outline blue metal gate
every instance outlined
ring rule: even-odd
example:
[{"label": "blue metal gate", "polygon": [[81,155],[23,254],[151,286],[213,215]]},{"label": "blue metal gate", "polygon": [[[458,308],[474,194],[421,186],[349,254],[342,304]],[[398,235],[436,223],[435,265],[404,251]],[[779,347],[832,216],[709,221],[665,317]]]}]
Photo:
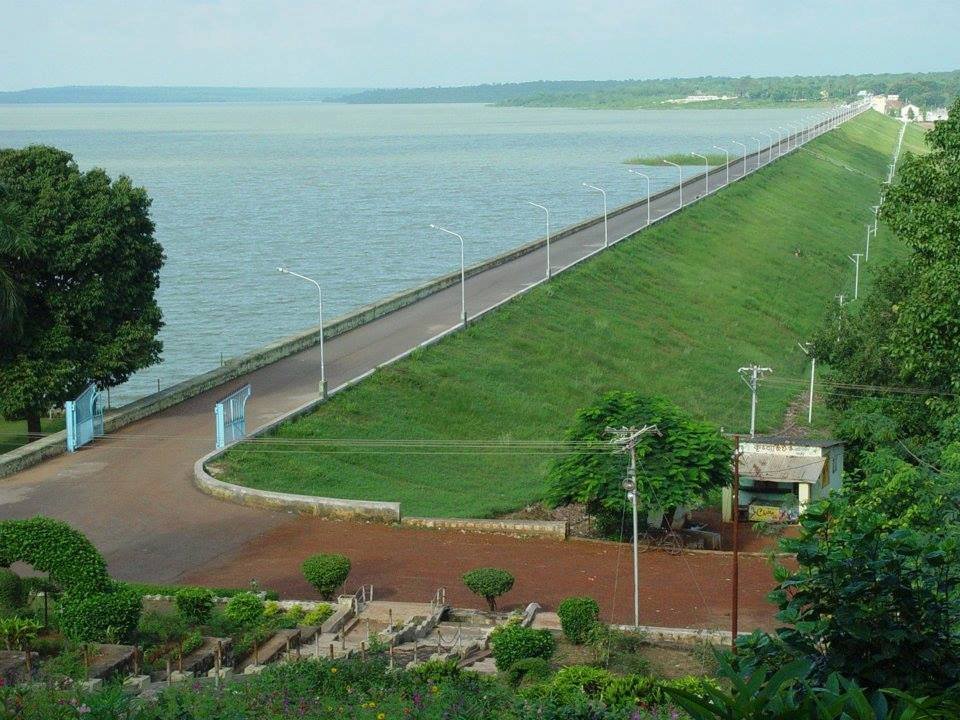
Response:
[{"label": "blue metal gate", "polygon": [[246,434],[245,423],[245,404],[251,394],[251,387],[249,383],[217,403],[214,409],[216,424],[216,448],[220,449],[243,438]]},{"label": "blue metal gate", "polygon": [[104,435],[103,407],[101,393],[94,384],[90,384],[75,400],[66,402],[65,407],[67,438],[67,448],[69,452],[74,452],[80,447],[90,442],[96,437]]}]

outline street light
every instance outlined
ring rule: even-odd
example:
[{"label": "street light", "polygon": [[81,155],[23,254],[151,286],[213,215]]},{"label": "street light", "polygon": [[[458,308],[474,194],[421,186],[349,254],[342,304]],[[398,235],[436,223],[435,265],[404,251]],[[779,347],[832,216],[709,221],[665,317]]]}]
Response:
[{"label": "street light", "polygon": [[603,202],[604,224],[604,248],[608,247],[608,238],[607,215],[607,208],[606,193],[603,188],[583,182],[582,185],[586,188],[600,192],[602,194]]},{"label": "street light", "polygon": [[729,152],[726,148],[724,148],[714,145],[713,148],[722,151],[725,155],[725,185],[728,185],[730,181],[729,172],[730,159]]},{"label": "street light", "polygon": [[549,280],[552,275],[550,253],[550,217],[548,208],[542,205],[529,201],[525,201],[530,205],[540,209],[544,211],[546,215],[546,261],[547,265],[546,270],[546,279]]},{"label": "street light", "polygon": [[762,152],[762,145],[760,139],[753,136],[751,136],[751,140],[757,143],[757,156],[756,165],[755,169],[759,169],[760,165],[761,158]]},{"label": "street light", "polygon": [[759,131],[758,134],[764,135],[769,139],[768,146],[768,156],[766,164],[770,163],[773,141],[773,136],[772,132]]},{"label": "street light", "polygon": [[[771,132],[776,133],[777,135],[778,159],[781,155],[781,151],[782,135],[777,128],[776,129],[771,128]],[[772,142],[771,145],[772,148]]]},{"label": "street light", "polygon": [[460,242],[461,250],[461,314],[463,327],[467,326],[467,315],[465,301],[465,274],[464,251],[464,242],[463,237],[459,234],[435,224],[431,224],[430,227],[458,238]]},{"label": "street light", "polygon": [[813,344],[809,342],[803,343],[798,341],[798,345],[803,352],[811,359],[811,368],[809,392],[808,405],[808,424],[812,424],[812,412],[814,396],[814,390],[816,363],[816,357],[813,353]]},{"label": "street light", "polygon": [[647,219],[646,225],[649,225],[651,221],[651,182],[649,176],[633,169],[628,169],[628,172],[642,177],[646,180],[647,199],[646,203]]},{"label": "street light", "polygon": [[747,174],[747,159],[746,159],[748,150],[746,144],[735,140],[731,140],[732,143],[738,145],[743,149],[742,162],[742,170],[741,177]]},{"label": "street light", "polygon": [[[788,153],[790,150],[790,135],[788,130],[782,126],[778,126],[778,130],[782,130],[786,141],[786,147]],[[782,153],[778,147],[778,149],[778,156]]]},{"label": "street light", "polygon": [[683,180],[682,169],[680,165],[665,159],[663,159],[663,163],[673,166],[677,168],[679,173],[679,189],[680,206],[681,210],[683,206]]},{"label": "street light", "polygon": [[277,267],[278,272],[296,277],[314,284],[318,291],[318,308],[320,332],[319,337],[320,363],[320,386],[319,390],[321,399],[327,398],[327,383],[325,373],[324,340],[322,288],[317,281],[283,267]]},{"label": "street light", "polygon": [[705,195],[709,193],[709,159],[705,156],[695,152],[691,152],[691,156],[695,156],[700,158],[704,160],[705,166]]}]

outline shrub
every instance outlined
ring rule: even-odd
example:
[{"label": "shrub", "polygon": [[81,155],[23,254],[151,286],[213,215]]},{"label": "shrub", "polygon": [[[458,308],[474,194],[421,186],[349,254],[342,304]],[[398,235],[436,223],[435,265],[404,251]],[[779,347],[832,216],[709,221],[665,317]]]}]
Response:
[{"label": "shrub", "polygon": [[484,598],[487,602],[491,611],[496,611],[496,599],[506,593],[513,587],[515,579],[508,571],[497,568],[478,568],[465,573],[462,578],[463,582],[470,591]]},{"label": "shrub", "polygon": [[534,658],[525,658],[517,661],[508,669],[507,674],[509,682],[513,685],[518,685],[522,682],[536,682],[544,680],[550,676],[551,670],[549,662],[545,658],[536,657]]},{"label": "shrub", "polygon": [[459,677],[461,673],[457,660],[428,660],[422,663],[411,670],[412,674],[422,681],[435,683]]},{"label": "shrub", "polygon": [[175,604],[178,612],[185,621],[191,624],[200,625],[206,624],[210,619],[214,603],[214,595],[209,589],[197,587],[186,587],[177,591],[175,598]]},{"label": "shrub", "polygon": [[98,593],[87,596],[70,595],[63,597],[59,604],[60,628],[67,637],[74,641],[87,642],[121,642],[130,637],[138,625],[142,608],[142,601],[140,595],[119,585],[112,592]]},{"label": "shrub", "polygon": [[332,599],[337,589],[341,587],[346,580],[351,568],[350,560],[346,556],[339,554],[318,554],[308,557],[303,563],[301,569],[306,580],[315,588],[322,598],[327,600]]},{"label": "shrub", "polygon": [[311,626],[319,626],[332,616],[334,611],[331,605],[323,603],[318,605],[307,613],[303,618],[303,624]]},{"label": "shrub", "polygon": [[23,580],[15,573],[7,568],[0,568],[0,608],[8,610],[15,610],[22,607],[26,598],[26,586]]},{"label": "shrub", "polygon": [[602,692],[602,700],[609,707],[613,709],[632,709],[640,705],[652,706],[663,704],[667,699],[661,688],[661,683],[654,677],[644,675],[633,674],[622,676],[615,676],[607,683]]},{"label": "shrub", "polygon": [[548,659],[553,653],[555,649],[555,642],[549,631],[532,629],[518,625],[503,625],[494,630],[490,636],[492,651],[497,668],[502,671],[508,670],[519,660],[530,658],[539,658]]},{"label": "shrub", "polygon": [[564,636],[574,644],[581,644],[587,641],[590,631],[597,622],[599,615],[599,607],[596,601],[589,597],[575,597],[563,599],[556,610],[559,617]]},{"label": "shrub", "polygon": [[295,604],[288,609],[284,615],[295,623],[301,623],[306,615],[306,612],[302,606],[298,604]]},{"label": "shrub", "polygon": [[264,617],[264,604],[258,596],[249,592],[237,594],[228,601],[224,611],[227,618],[241,627],[250,627],[258,623]]},{"label": "shrub", "polygon": [[556,673],[549,684],[545,695],[556,703],[563,705],[573,705],[583,699],[598,699],[606,687],[614,677],[610,672],[601,668],[585,665],[576,665],[563,668]]}]

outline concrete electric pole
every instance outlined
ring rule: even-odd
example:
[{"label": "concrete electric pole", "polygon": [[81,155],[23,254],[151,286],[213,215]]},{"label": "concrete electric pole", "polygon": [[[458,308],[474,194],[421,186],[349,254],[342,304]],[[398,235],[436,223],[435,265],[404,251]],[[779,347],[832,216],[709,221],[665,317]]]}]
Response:
[{"label": "concrete electric pole", "polygon": [[605,431],[614,436],[611,443],[617,448],[617,452],[624,452],[629,453],[628,477],[623,486],[632,505],[633,533],[633,564],[634,586],[634,626],[639,628],[639,582],[638,559],[638,515],[637,494],[636,445],[640,437],[649,433],[662,435],[656,425],[646,425],[641,428],[629,427],[613,428],[608,426]]},{"label": "concrete electric pole", "polygon": [[765,375],[773,372],[771,368],[754,365],[739,368],[738,372],[741,378],[751,390],[751,406],[750,435],[752,438],[755,434],[755,427],[758,380]]}]

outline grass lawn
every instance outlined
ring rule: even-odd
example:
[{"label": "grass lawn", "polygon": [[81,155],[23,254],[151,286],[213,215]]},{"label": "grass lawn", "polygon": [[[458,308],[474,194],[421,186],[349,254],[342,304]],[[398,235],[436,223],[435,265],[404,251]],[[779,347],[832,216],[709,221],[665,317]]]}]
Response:
[{"label": "grass lawn", "polygon": [[[860,250],[899,130],[899,123],[871,112],[808,145],[816,154],[801,151],[712,196],[649,231],[641,233],[493,313],[469,328],[382,371],[329,401],[316,412],[279,428],[274,435],[284,440],[304,438],[445,439],[560,439],[577,410],[608,389],[633,389],[667,397],[695,415],[732,431],[749,429],[749,396],[736,368],[754,362],[772,367],[780,378],[804,378],[808,363],[795,344],[818,326],[838,292],[852,294],[853,268],[846,255]],[[294,448],[280,444],[241,444],[224,458],[222,479],[259,488],[325,496],[400,501],[405,515],[489,517],[540,499],[550,454],[486,454],[428,451]],[[777,429],[790,400],[804,390],[801,383],[795,387],[764,387],[760,393],[758,429]],[[872,243],[870,267],[865,267],[860,289],[869,284],[869,268],[903,251],[882,231]],[[911,127],[907,146],[919,149],[920,129]]]},{"label": "grass lawn", "polygon": [[[28,437],[26,421],[9,421],[0,417],[0,454],[13,450],[33,439]],[[41,429],[43,433],[53,433],[64,429],[65,421],[63,417],[58,417],[50,419],[44,416],[41,420]]]}]

